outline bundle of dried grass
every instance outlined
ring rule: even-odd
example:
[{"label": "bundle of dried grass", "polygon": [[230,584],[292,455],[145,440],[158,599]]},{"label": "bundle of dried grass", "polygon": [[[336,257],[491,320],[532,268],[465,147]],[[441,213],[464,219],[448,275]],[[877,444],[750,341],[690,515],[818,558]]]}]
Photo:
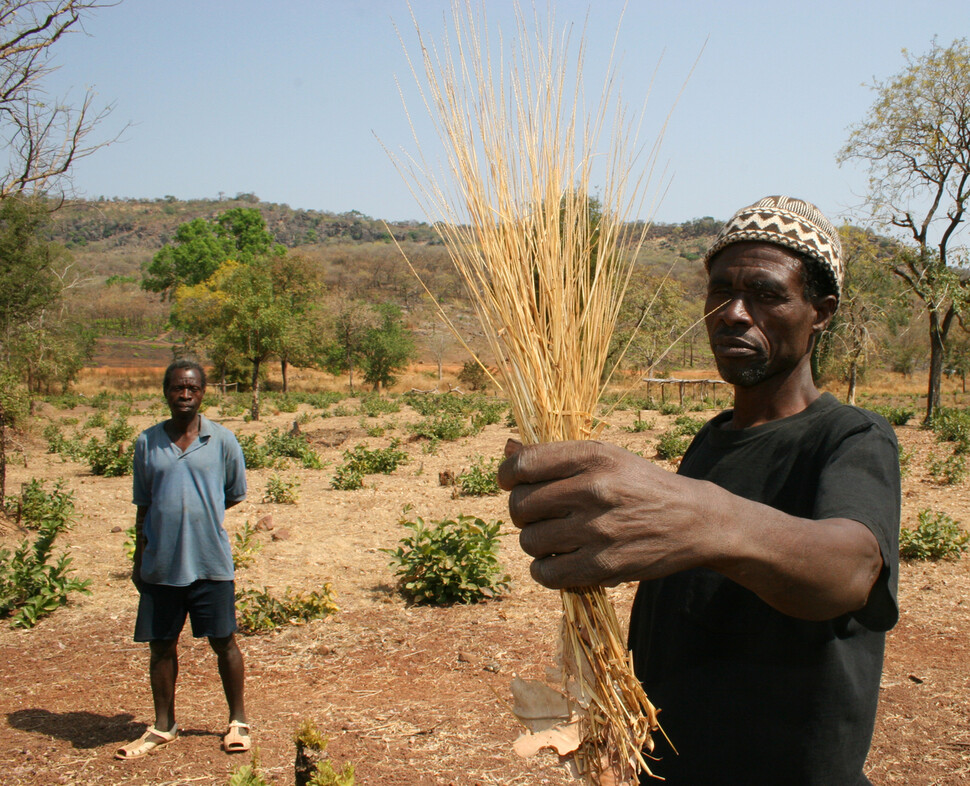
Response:
[{"label": "bundle of dried grass", "polygon": [[[517,39],[499,61],[492,58],[485,13],[457,0],[453,8],[454,33],[436,48],[415,23],[421,47],[420,69],[412,60],[414,74],[447,153],[451,187],[437,177],[421,156],[394,157],[431,219],[445,219],[436,224],[473,301],[524,442],[529,443],[584,439],[594,436],[594,410],[612,370],[604,369],[620,306],[647,224],[629,222],[643,207],[643,194],[656,156],[637,149],[630,119],[617,98],[612,63],[591,113],[584,108],[584,40],[571,60],[569,30],[557,37],[533,15],[532,26],[517,7]],[[549,746],[569,755],[588,783],[634,782],[638,771],[651,772],[641,751],[652,750],[651,733],[659,729],[656,712],[635,676],[612,604],[601,587],[564,591],[560,683],[562,706],[551,711],[542,690],[518,680],[514,686],[519,717],[527,717],[530,730],[520,750]],[[613,127],[604,151],[599,150],[606,125]],[[599,185],[599,201],[590,198],[595,178]]]}]

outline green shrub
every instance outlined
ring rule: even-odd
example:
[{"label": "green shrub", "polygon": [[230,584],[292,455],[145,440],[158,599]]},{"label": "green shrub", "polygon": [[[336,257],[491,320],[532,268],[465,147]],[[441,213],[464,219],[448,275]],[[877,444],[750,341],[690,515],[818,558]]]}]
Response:
[{"label": "green shrub", "polygon": [[686,451],[690,443],[691,439],[688,437],[680,435],[672,431],[667,431],[660,436],[657,445],[657,454],[661,459],[670,460],[682,456]]},{"label": "green shrub", "polygon": [[970,534],[962,530],[959,523],[943,512],[934,512],[928,509],[923,509],[918,514],[918,521],[916,529],[900,528],[900,557],[904,559],[919,560],[937,560],[955,558],[970,549]]},{"label": "green shrub", "polygon": [[299,482],[294,480],[285,480],[279,474],[274,472],[268,480],[262,501],[265,503],[286,504],[296,504],[298,497]]},{"label": "green shrub", "polygon": [[457,377],[458,381],[472,391],[484,390],[487,386],[489,381],[488,375],[483,367],[477,361],[469,360],[464,362],[463,366]]},{"label": "green shrub", "polygon": [[322,735],[312,721],[304,720],[294,736],[296,755],[294,772],[297,783],[305,783],[309,786],[355,786],[354,766],[348,762],[339,774],[335,771],[330,760],[324,756],[329,740]]},{"label": "green shrub", "polygon": [[229,400],[221,403],[219,407],[221,415],[226,418],[231,417],[239,417],[250,409],[242,402],[234,400]]},{"label": "green shrub", "polygon": [[108,424],[108,420],[104,411],[100,410],[95,412],[92,416],[87,419],[83,426],[83,430],[89,430],[93,428],[105,428]]},{"label": "green shrub", "polygon": [[339,610],[333,601],[332,586],[328,581],[318,590],[306,592],[296,592],[287,587],[282,598],[273,597],[266,588],[262,590],[250,589],[236,591],[236,607],[239,630],[246,635],[263,633],[278,629],[287,624],[297,624],[327,617]]},{"label": "green shrub", "polygon": [[358,409],[359,414],[373,418],[377,417],[382,414],[392,414],[400,412],[400,405],[397,400],[391,399],[375,394],[371,394],[361,398]]},{"label": "green shrub", "polygon": [[265,449],[270,457],[277,458],[292,458],[298,460],[305,469],[323,469],[323,464],[318,455],[312,448],[304,435],[298,433],[286,432],[273,428],[265,438]]},{"label": "green shrub", "polygon": [[240,569],[250,566],[255,560],[256,555],[261,551],[262,545],[257,538],[257,532],[247,519],[242,528],[234,533],[232,541],[232,557],[235,568]]},{"label": "green shrub", "polygon": [[487,461],[484,457],[478,456],[472,466],[460,474],[456,480],[457,486],[462,496],[480,496],[497,494],[500,490],[497,479],[497,473],[498,459],[493,458]]},{"label": "green shrub", "polygon": [[626,430],[633,433],[640,433],[654,429],[654,424],[653,420],[646,420],[638,419],[631,424]]},{"label": "green shrub", "polygon": [[364,473],[355,465],[348,463],[338,465],[330,482],[331,487],[336,490],[357,490],[364,487]]},{"label": "green shrub", "polygon": [[275,459],[270,456],[264,445],[259,445],[255,435],[235,435],[242,451],[246,467],[251,470],[256,469],[269,468],[275,465]]},{"label": "green shrub", "polygon": [[82,580],[72,576],[71,558],[63,553],[52,563],[54,544],[58,535],[67,530],[70,525],[68,521],[56,518],[48,518],[43,521],[33,541],[25,539],[13,553],[0,547],[0,618],[12,617],[11,627],[29,628],[67,602],[69,594],[73,592],[90,593],[88,580]]},{"label": "green shrub", "polygon": [[134,428],[128,424],[126,419],[121,415],[106,428],[105,439],[103,443],[93,436],[87,445],[84,452],[92,473],[99,476],[116,477],[131,474],[134,451]]},{"label": "green shrub", "polygon": [[458,413],[443,412],[426,417],[417,423],[409,424],[408,428],[416,437],[441,441],[454,441],[470,433],[465,417]]},{"label": "green shrub", "polygon": [[936,411],[929,425],[940,442],[956,442],[954,453],[970,453],[970,411],[957,409],[940,407]]},{"label": "green shrub", "polygon": [[472,428],[476,434],[486,426],[501,423],[508,409],[508,405],[505,401],[497,400],[483,401],[479,404],[477,411],[472,414]]},{"label": "green shrub", "polygon": [[907,424],[912,417],[916,414],[914,409],[907,407],[895,407],[886,405],[868,407],[870,410],[882,416],[893,426],[903,426]]},{"label": "green shrub", "polygon": [[934,479],[944,485],[953,485],[961,483],[967,476],[966,460],[964,456],[955,453],[941,459],[933,458],[929,461],[928,469]]},{"label": "green shrub", "polygon": [[510,578],[502,569],[497,556],[501,522],[486,522],[479,518],[461,515],[457,519],[434,521],[427,524],[420,517],[412,521],[402,520],[401,524],[412,532],[401,540],[398,549],[381,549],[392,557],[391,563],[403,594],[416,603],[443,604],[480,602],[500,595],[507,589]]},{"label": "green shrub", "polygon": [[22,485],[19,499],[15,499],[11,507],[15,506],[18,520],[29,529],[38,530],[44,522],[52,519],[63,523],[66,529],[73,525],[75,507],[74,492],[66,489],[66,481],[62,479],[57,480],[51,492],[45,490],[43,481],[32,479]]},{"label": "green shrub", "polygon": [[909,465],[914,453],[913,449],[905,451],[900,447],[898,454],[900,473],[900,477],[906,477],[909,471]]},{"label": "green shrub", "polygon": [[685,415],[676,418],[674,422],[674,433],[679,436],[695,436],[705,424],[705,420],[701,418],[695,418]]},{"label": "green shrub", "polygon": [[288,413],[295,413],[299,406],[299,402],[296,397],[289,393],[279,393],[272,396],[271,399],[276,408],[281,412]]},{"label": "green shrub", "polygon": [[362,487],[364,476],[368,474],[389,474],[395,471],[399,465],[408,461],[407,453],[398,449],[400,442],[394,439],[387,448],[368,449],[365,445],[359,444],[352,450],[343,452],[343,461],[337,468],[331,482],[332,488],[340,490],[354,490]]},{"label": "green shrub", "polygon": [[664,415],[683,414],[683,409],[680,405],[669,402],[664,402],[659,405],[658,410],[660,414]]}]

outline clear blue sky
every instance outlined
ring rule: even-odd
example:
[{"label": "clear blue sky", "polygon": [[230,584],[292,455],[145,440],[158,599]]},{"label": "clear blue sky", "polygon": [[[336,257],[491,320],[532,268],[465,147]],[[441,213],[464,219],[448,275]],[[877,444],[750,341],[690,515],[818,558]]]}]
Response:
[{"label": "clear blue sky", "polygon": [[[125,0],[118,7],[100,9],[85,23],[85,31],[58,44],[55,57],[61,68],[47,86],[59,97],[94,87],[101,102],[116,106],[101,133],[107,138],[129,123],[121,141],[77,164],[73,183],[78,196],[211,198],[251,191],[263,200],[338,213],[354,210],[388,220],[425,218],[374,135],[392,147],[414,149],[394,78],[413,86],[394,24],[413,52],[414,34],[406,0]],[[708,215],[725,219],[737,208],[767,194],[785,193],[814,201],[834,219],[850,215],[866,186],[864,171],[835,163],[849,126],[862,119],[874,96],[866,86],[903,68],[902,47],[922,54],[936,35],[944,45],[970,30],[970,2],[943,0],[928,4],[890,0],[818,0],[814,2],[630,0],[619,34],[621,90],[628,104],[639,105],[657,63],[663,56],[647,113],[656,123],[665,115],[706,40],[707,46],[668,127],[661,158],[674,178],[655,218],[675,222]],[[589,67],[605,63],[623,1],[597,0],[587,31]],[[423,33],[438,38],[450,8],[449,0],[411,0]],[[554,4],[557,25],[585,22],[588,3],[564,0]],[[513,32],[511,0],[487,0],[488,14],[506,31]],[[429,124],[418,124],[423,146],[435,149]]]}]

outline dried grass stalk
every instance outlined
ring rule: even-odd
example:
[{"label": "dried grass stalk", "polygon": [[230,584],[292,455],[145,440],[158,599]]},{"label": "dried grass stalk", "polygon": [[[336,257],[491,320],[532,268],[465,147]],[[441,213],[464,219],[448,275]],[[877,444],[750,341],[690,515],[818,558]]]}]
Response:
[{"label": "dried grass stalk", "polygon": [[[594,411],[611,371],[604,368],[620,306],[647,224],[629,222],[643,207],[643,194],[656,156],[637,149],[631,119],[616,96],[612,63],[592,111],[586,111],[583,79],[584,43],[581,36],[576,57],[570,60],[570,30],[556,36],[533,15],[532,27],[517,6],[517,37],[496,62],[490,47],[485,13],[457,0],[453,8],[453,32],[437,46],[426,40],[415,21],[422,58],[410,64],[447,155],[450,178],[441,181],[420,154],[392,156],[431,219],[444,219],[436,224],[473,301],[524,443],[587,439],[594,435]],[[651,732],[658,730],[657,715],[635,675],[612,604],[601,587],[562,592],[561,686],[582,733],[572,758],[588,783],[633,782],[638,771],[650,771],[641,750],[652,750]],[[607,125],[613,129],[603,151],[599,149]],[[597,182],[601,209],[590,196]]]}]

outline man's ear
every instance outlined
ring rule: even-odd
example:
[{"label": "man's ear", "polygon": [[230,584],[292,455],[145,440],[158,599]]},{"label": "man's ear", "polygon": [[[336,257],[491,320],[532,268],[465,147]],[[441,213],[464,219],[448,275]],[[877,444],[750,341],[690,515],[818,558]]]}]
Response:
[{"label": "man's ear", "polygon": [[816,311],[816,318],[813,323],[813,333],[817,334],[822,332],[826,328],[833,318],[838,306],[838,301],[835,295],[827,295],[816,300],[813,305]]}]

